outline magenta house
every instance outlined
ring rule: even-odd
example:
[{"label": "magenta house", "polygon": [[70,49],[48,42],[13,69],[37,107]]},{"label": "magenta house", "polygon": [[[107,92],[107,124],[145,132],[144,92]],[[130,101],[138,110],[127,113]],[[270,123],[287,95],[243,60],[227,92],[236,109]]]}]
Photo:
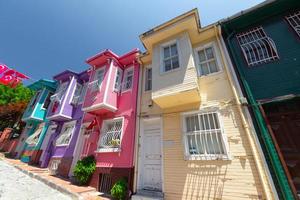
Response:
[{"label": "magenta house", "polygon": [[136,125],[137,101],[139,74],[139,64],[137,58],[139,50],[135,49],[120,57],[108,49],[88,59],[87,62],[91,66],[90,71],[90,78],[87,91],[82,110],[85,112],[84,123],[88,125],[84,137],[84,144],[82,150],[82,156],[94,155],[97,163],[96,170],[91,179],[90,185],[96,188],[101,192],[107,193],[115,182],[124,177],[128,182],[130,188],[132,187],[134,163],[135,129]]},{"label": "magenta house", "polygon": [[48,109],[47,118],[51,123],[46,134],[46,136],[42,145],[43,153],[40,160],[41,167],[49,167],[51,174],[57,174],[61,176],[68,177],[72,166],[74,155],[74,151],[81,128],[83,113],[81,109],[85,94],[89,77],[87,70],[81,73],[77,73],[69,70],[67,70],[53,77],[59,83],[55,94],[51,96],[51,103]]}]

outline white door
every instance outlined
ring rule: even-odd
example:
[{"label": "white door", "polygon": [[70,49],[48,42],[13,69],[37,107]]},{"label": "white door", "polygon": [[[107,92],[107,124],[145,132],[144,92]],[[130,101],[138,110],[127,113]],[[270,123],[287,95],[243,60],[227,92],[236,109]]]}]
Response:
[{"label": "white door", "polygon": [[161,119],[152,119],[148,120],[145,120],[143,124],[141,151],[141,164],[142,164],[140,172],[141,180],[140,189],[158,191],[162,191],[162,168],[161,133]]}]

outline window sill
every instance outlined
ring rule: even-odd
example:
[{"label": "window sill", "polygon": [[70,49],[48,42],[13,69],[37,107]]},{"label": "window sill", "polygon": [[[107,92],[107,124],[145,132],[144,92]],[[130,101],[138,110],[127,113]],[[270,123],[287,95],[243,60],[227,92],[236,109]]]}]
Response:
[{"label": "window sill", "polygon": [[[167,75],[167,74],[179,71],[183,68],[180,67],[178,68],[177,68],[167,71],[161,71],[160,74],[162,76]],[[163,70],[162,68],[161,70]]]},{"label": "window sill", "polygon": [[101,148],[95,151],[95,153],[106,153],[117,152],[121,152],[121,148],[119,147],[115,148]]},{"label": "window sill", "polygon": [[212,77],[215,76],[216,76],[223,73],[223,70],[220,70],[220,71],[212,73],[205,75],[198,75],[198,77],[199,79]]},{"label": "window sill", "polygon": [[208,156],[192,155],[188,155],[184,156],[184,158],[186,161],[192,161],[196,160],[203,161],[228,161],[232,159],[227,155],[212,156]]}]

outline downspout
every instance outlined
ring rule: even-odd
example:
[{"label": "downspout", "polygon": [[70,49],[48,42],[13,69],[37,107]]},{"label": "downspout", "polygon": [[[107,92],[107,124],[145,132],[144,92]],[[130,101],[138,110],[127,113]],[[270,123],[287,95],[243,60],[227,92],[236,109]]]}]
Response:
[{"label": "downspout", "polygon": [[141,96],[143,89],[143,63],[140,58],[138,58],[139,68],[139,81],[138,85],[141,87],[138,87],[137,105],[136,112],[136,127],[135,131],[136,131],[135,136],[135,140],[134,162],[134,166],[133,191],[134,195],[137,191],[138,173],[138,162],[140,147],[139,148],[140,129],[140,119],[141,101]]},{"label": "downspout", "polygon": [[[226,50],[225,44],[221,42],[220,37],[222,37],[221,30],[221,26],[214,26],[217,40],[218,44],[221,48],[221,56],[224,63],[226,73],[237,104],[238,111],[242,120],[242,123],[246,133],[254,159],[255,164],[258,170],[259,177],[263,187],[263,191],[267,200],[279,199],[274,186],[271,186],[272,180],[269,172],[264,169],[268,169],[267,168],[265,160],[262,153],[261,148],[259,145],[258,140],[252,132],[255,129],[248,123],[247,116],[246,118],[244,110],[240,101],[240,97],[242,97],[242,93],[240,88],[238,86],[236,79],[234,81],[232,76],[234,75],[230,69],[231,64],[228,56],[224,55],[224,51]],[[264,177],[267,176],[267,179]]]},{"label": "downspout", "polygon": [[[275,147],[271,137],[269,133],[265,123],[264,124],[264,119],[260,112],[260,110],[257,103],[243,74],[241,70],[237,67],[236,68],[239,75],[243,85],[251,107],[255,116],[255,121],[256,121],[261,134],[263,139],[266,146],[267,153],[269,156],[272,167],[275,172],[275,177],[276,175],[277,179],[282,195],[284,199],[289,200],[296,199],[293,193],[288,181],[281,163],[279,158]],[[238,63],[237,58],[237,57],[230,42],[230,38],[236,33],[234,32],[233,32],[227,36],[226,40],[228,45],[228,49],[230,52],[235,63]]]}]

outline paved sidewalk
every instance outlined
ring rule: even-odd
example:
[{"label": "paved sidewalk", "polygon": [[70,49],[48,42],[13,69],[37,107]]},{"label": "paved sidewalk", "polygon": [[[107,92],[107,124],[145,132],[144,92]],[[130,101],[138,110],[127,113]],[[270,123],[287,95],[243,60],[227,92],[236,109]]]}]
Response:
[{"label": "paved sidewalk", "polygon": [[53,176],[49,175],[48,169],[31,166],[27,164],[22,162],[19,160],[7,158],[4,157],[3,153],[0,153],[0,160],[2,160],[18,169],[24,173],[27,174],[32,177],[41,181],[47,185],[59,191],[68,195],[73,199],[99,200],[104,200],[104,198],[100,197],[98,192],[97,192],[95,188],[87,186],[78,186],[71,184],[71,182],[65,179],[60,178]]}]

